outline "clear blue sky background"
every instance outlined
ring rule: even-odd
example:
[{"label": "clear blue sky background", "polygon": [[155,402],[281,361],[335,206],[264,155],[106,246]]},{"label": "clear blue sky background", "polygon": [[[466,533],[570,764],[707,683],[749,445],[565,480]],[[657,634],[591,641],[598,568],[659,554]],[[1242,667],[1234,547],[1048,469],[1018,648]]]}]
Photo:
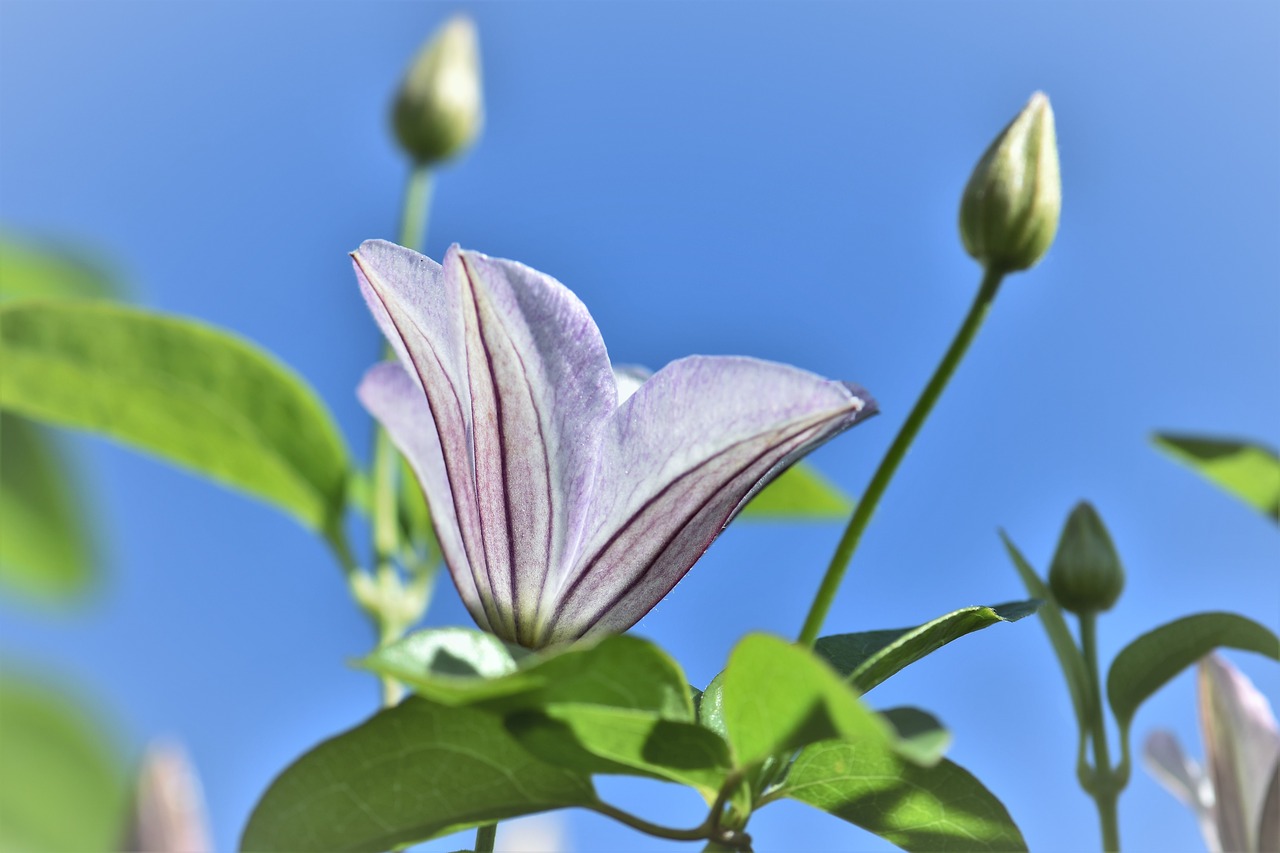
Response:
[{"label": "clear blue sky background", "polygon": [[[954,233],[958,198],[973,162],[1034,89],[1046,90],[1057,112],[1064,190],[1061,232],[1043,265],[1008,282],[987,326],[886,497],[828,623],[829,632],[913,625],[960,606],[1017,599],[1023,593],[995,535],[999,525],[1044,569],[1070,506],[1089,497],[1107,520],[1130,573],[1126,596],[1100,626],[1104,656],[1153,626],[1196,610],[1233,609],[1280,628],[1280,538],[1275,527],[1150,449],[1146,437],[1156,427],[1280,440],[1280,7],[1270,3],[658,4],[479,4],[489,124],[477,148],[440,174],[427,248],[437,257],[450,242],[520,260],[561,278],[589,305],[616,360],[657,366],[691,352],[753,354],[865,384],[885,413],[820,451],[814,463],[852,493],[862,487],[962,316],[980,275]],[[4,2],[0,10],[0,223],[11,230],[87,242],[116,260],[143,304],[221,324],[259,342],[311,379],[360,453],[371,432],[352,390],[380,347],[345,256],[366,237],[394,237],[406,164],[386,132],[389,95],[420,40],[456,7],[424,4],[64,4]],[[103,704],[126,750],[159,733],[181,735],[204,775],[218,847],[231,849],[254,802],[276,772],[319,740],[361,721],[377,704],[376,683],[344,665],[372,642],[322,545],[278,513],[100,440],[77,439],[107,542],[104,579],[86,606],[58,617],[0,601],[0,650],[7,661],[53,669]],[[873,704],[925,706],[955,730],[953,755],[1004,800],[1035,850],[1097,849],[1096,817],[1074,780],[1075,726],[1042,629],[1032,620],[968,637],[875,691]],[[637,630],[672,650],[697,685],[716,674],[736,638],[750,630],[796,633],[839,526],[735,526]],[[1200,846],[1194,818],[1139,770],[1121,801],[1122,838],[1130,850],[1190,850]],[[770,806],[750,824],[760,850],[885,849],[887,844],[805,806]],[[1143,708],[1134,732],[1169,726],[1199,755],[1192,678],[1183,675]],[[700,803],[658,783],[604,783],[615,799],[678,825],[701,819]],[[602,818],[573,813],[568,833],[578,851],[666,849]],[[1231,656],[1273,700],[1280,699],[1280,668],[1253,656]],[[428,616],[432,625],[469,623],[447,585]]]}]

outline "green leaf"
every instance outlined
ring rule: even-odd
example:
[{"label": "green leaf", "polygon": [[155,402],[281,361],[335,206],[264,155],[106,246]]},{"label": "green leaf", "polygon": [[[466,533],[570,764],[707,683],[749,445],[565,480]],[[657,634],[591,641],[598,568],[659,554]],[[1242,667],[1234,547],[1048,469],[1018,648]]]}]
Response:
[{"label": "green leaf", "polygon": [[728,744],[715,733],[694,723],[665,720],[654,712],[580,704],[553,704],[536,711],[517,711],[506,718],[508,730],[534,755],[552,764],[586,773],[605,773],[650,776],[694,787],[710,804],[716,797],[730,768]]},{"label": "green leaf", "polygon": [[1090,695],[1089,681],[1083,657],[1068,627],[1060,607],[1054,598],[1051,591],[1004,532],[1000,530],[999,535],[1029,595],[1042,602],[1038,613],[1064,675],[1079,727],[1084,727],[1086,719],[1086,697]]},{"label": "green leaf", "polygon": [[117,849],[123,832],[127,796],[123,768],[96,719],[82,708],[84,704],[44,686],[19,680],[8,673],[0,677],[0,799],[0,851],[104,851]]},{"label": "green leaf", "polygon": [[809,746],[800,753],[777,793],[804,802],[878,835],[908,851],[1003,851],[1027,849],[1020,832],[1001,802],[968,772],[948,760],[931,767],[914,766],[885,751],[863,749],[861,744],[824,742]]},{"label": "green leaf", "polygon": [[813,467],[802,462],[795,464],[757,494],[741,512],[740,518],[753,521],[770,520],[831,520],[846,517],[852,510],[852,501],[836,486],[820,474]]},{"label": "green leaf", "polygon": [[854,691],[827,664],[810,651],[769,635],[751,634],[736,644],[722,678],[721,714],[737,765],[744,768],[771,756],[821,740],[837,738],[857,740],[863,749],[892,748],[893,736],[890,727],[858,699]]},{"label": "green leaf", "polygon": [[1140,636],[1118,653],[1111,665],[1107,680],[1108,698],[1120,730],[1126,733],[1140,705],[1177,674],[1216,648],[1226,647],[1252,651],[1280,661],[1280,640],[1265,626],[1237,614],[1222,612],[1211,612],[1188,616],[1166,624]]},{"label": "green leaf", "polygon": [[77,496],[76,478],[64,459],[55,439],[25,419],[0,411],[0,532],[0,580],[16,591],[45,602],[63,602],[83,592],[92,578],[91,539]]},{"label": "green leaf", "polygon": [[997,623],[1017,621],[1035,612],[1041,603],[1034,600],[988,606],[967,607],[950,613],[914,628],[892,629],[836,635],[820,638],[815,645],[815,651],[851,682],[859,692],[865,693],[906,667],[958,638]]},{"label": "green leaf", "polygon": [[588,776],[544,763],[520,746],[505,728],[500,715],[477,708],[446,707],[413,696],[396,707],[382,711],[355,728],[317,746],[284,771],[271,785],[255,808],[240,842],[245,851],[382,851],[499,820],[552,809],[593,804],[597,798]]},{"label": "green leaf", "polygon": [[0,407],[59,425],[96,431],[276,504],[313,529],[328,531],[339,521],[346,481],[347,455],[339,434],[322,402],[302,380],[259,348],[219,330],[186,320],[108,304],[70,301],[22,301],[0,307],[0,359],[4,362]]},{"label": "green leaf", "polygon": [[104,298],[119,290],[117,283],[99,264],[85,257],[83,253],[16,240],[9,235],[0,235],[0,300],[40,297],[81,298]]},{"label": "green leaf", "polygon": [[[368,656],[360,665],[376,673],[397,679],[414,692],[446,705],[478,705],[508,711],[540,708],[552,704],[589,704],[654,712],[663,719],[691,722],[695,718],[686,678],[676,663],[654,644],[634,636],[617,635],[533,654],[507,647],[489,635],[471,629],[449,628],[421,630]],[[470,675],[460,668],[466,664],[472,668]]]},{"label": "green leaf", "polygon": [[931,714],[915,707],[897,707],[879,712],[882,718],[891,725],[898,738],[897,751],[919,766],[933,766],[939,763],[952,742],[951,733]]},{"label": "green leaf", "polygon": [[1261,512],[1273,521],[1280,523],[1280,458],[1274,450],[1257,443],[1228,439],[1167,433],[1158,433],[1153,436],[1153,443],[1171,456],[1187,465],[1218,486]]}]

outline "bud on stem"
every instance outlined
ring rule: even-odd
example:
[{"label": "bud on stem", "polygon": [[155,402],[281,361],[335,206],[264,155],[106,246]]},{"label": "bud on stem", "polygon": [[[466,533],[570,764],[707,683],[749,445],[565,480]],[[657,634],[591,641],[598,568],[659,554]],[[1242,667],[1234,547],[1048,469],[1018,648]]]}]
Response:
[{"label": "bud on stem", "polygon": [[1119,598],[1125,582],[1124,572],[1110,536],[1094,508],[1088,502],[1080,502],[1073,510],[1064,527],[1049,571],[1049,586],[1060,607],[1077,614],[1094,613],[1109,610]]},{"label": "bud on stem", "polygon": [[965,188],[960,209],[960,232],[967,252],[989,269],[1005,272],[1025,270],[1035,265],[1047,251],[1056,234],[1061,204],[1061,189],[1054,117],[1047,97],[1038,91],[982,156]]},{"label": "bud on stem", "polygon": [[393,122],[396,135],[403,148],[420,164],[431,165],[455,156],[471,145],[479,134],[483,118],[477,35],[474,24],[466,16],[456,16],[447,22],[422,49],[410,67],[395,100],[393,111]]}]

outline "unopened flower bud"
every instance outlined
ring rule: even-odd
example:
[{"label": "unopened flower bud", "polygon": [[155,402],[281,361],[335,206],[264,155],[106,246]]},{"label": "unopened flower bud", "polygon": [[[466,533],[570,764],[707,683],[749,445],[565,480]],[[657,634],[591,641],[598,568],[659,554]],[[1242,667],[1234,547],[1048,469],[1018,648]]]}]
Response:
[{"label": "unopened flower bud", "polygon": [[395,100],[393,114],[394,129],[400,143],[418,163],[431,164],[453,157],[469,146],[479,134],[483,119],[483,113],[477,35],[473,22],[465,16],[456,16],[445,24],[421,50],[410,67]]},{"label": "unopened flower bud", "polygon": [[1120,596],[1124,585],[1124,572],[1110,536],[1094,508],[1088,502],[1081,502],[1072,511],[1063,530],[1049,572],[1049,587],[1060,606],[1073,613],[1094,613],[1109,610]]},{"label": "unopened flower bud", "polygon": [[1000,272],[1025,270],[1036,264],[1047,251],[1056,234],[1061,204],[1061,188],[1054,118],[1048,98],[1038,91],[982,156],[965,188],[960,209],[960,232],[966,251],[987,268]]}]

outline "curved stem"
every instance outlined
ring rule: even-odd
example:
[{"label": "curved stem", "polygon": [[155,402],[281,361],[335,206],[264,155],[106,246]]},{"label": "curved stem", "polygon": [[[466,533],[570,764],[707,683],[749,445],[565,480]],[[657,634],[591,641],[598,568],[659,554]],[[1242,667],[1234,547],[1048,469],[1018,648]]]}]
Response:
[{"label": "curved stem", "polygon": [[636,830],[652,836],[683,841],[703,840],[710,837],[712,829],[712,820],[710,816],[698,827],[685,830],[672,828],[652,823],[601,801],[597,801],[584,807],[612,818]]},{"label": "curved stem", "polygon": [[496,837],[498,822],[486,825],[477,828],[474,849],[474,853],[493,853],[496,841]]},{"label": "curved stem", "polygon": [[799,644],[811,647],[816,640],[861,537],[890,481],[919,431],[969,347],[991,306],[1004,276],[1003,272],[988,269],[984,274],[979,290],[961,327],[891,445],[858,503],[834,554],[806,619],[798,640]]},{"label": "curved stem", "polygon": [[1088,723],[1094,756],[1093,790],[1089,792],[1095,801],[1100,821],[1104,851],[1120,851],[1118,823],[1118,798],[1120,791],[1110,760],[1108,739],[1102,709],[1096,638],[1096,614],[1090,611],[1079,614],[1081,637],[1081,647],[1090,688],[1088,700]]}]

